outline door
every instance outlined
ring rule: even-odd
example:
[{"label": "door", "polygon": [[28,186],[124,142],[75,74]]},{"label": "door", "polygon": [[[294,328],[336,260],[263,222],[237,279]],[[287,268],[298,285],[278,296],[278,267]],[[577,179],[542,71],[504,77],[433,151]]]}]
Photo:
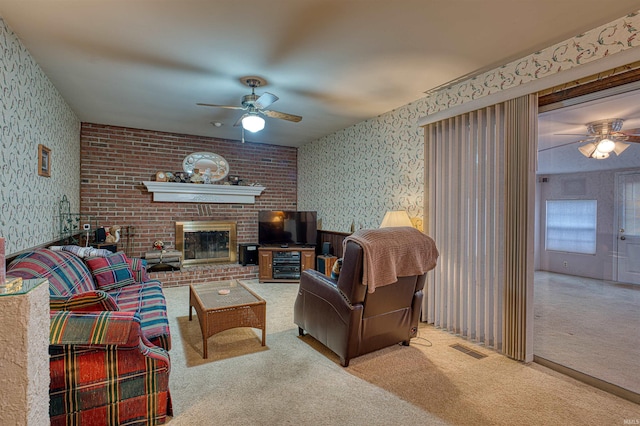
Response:
[{"label": "door", "polygon": [[259,248],[259,280],[272,280],[272,251]]},{"label": "door", "polygon": [[640,172],[634,172],[630,173],[621,173],[617,175],[616,186],[616,192],[618,196],[617,211],[618,233],[616,241],[617,251],[617,281],[636,284],[640,284]]},{"label": "door", "polygon": [[305,270],[306,269],[314,269],[315,265],[315,251],[313,250],[305,250],[301,252],[301,271]]}]

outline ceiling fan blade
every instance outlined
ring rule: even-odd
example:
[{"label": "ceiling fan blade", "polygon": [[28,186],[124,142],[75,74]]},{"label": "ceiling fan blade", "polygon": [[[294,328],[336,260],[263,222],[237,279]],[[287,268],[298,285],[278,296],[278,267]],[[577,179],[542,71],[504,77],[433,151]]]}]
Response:
[{"label": "ceiling fan blade", "polygon": [[569,145],[577,143],[585,142],[587,140],[577,140],[579,141],[574,141],[562,144],[556,145],[538,150],[538,152],[542,152],[558,148]]},{"label": "ceiling fan blade", "polygon": [[619,132],[625,135],[632,136],[640,136],[640,128],[637,128],[633,129],[627,129],[623,131]]},{"label": "ceiling fan blade", "polygon": [[263,109],[267,108],[272,104],[279,99],[277,96],[267,92],[265,92],[255,101],[253,105],[257,108],[259,109]]},{"label": "ceiling fan blade", "polygon": [[265,110],[260,112],[271,118],[275,118],[282,119],[294,122],[298,122],[302,120],[301,116],[270,110]]},{"label": "ceiling fan blade", "polygon": [[223,105],[212,104],[202,103],[197,103],[197,105],[202,106],[215,107],[229,109],[235,109],[233,110],[241,109],[245,109],[241,106],[237,106]]},{"label": "ceiling fan blade", "polygon": [[559,133],[555,133],[552,135],[557,136],[565,136],[563,135],[572,136],[581,136],[586,137],[593,136],[589,134],[575,134]]},{"label": "ceiling fan blade", "polygon": [[633,135],[629,135],[622,139],[626,142],[630,142],[639,143],[640,141],[640,136]]}]

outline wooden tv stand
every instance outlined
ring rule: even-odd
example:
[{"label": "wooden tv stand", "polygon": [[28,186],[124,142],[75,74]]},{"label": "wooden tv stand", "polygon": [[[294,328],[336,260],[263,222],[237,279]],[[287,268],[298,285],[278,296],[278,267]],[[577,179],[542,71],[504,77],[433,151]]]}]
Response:
[{"label": "wooden tv stand", "polygon": [[259,280],[260,283],[269,282],[299,282],[299,274],[306,269],[314,269],[315,263],[315,247],[291,246],[286,247],[276,246],[262,246],[258,248]]}]

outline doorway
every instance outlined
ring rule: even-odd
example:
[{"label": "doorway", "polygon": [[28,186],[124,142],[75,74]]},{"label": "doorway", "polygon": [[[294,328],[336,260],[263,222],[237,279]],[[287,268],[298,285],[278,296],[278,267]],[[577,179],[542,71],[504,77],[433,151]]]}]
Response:
[{"label": "doorway", "polygon": [[618,173],[616,177],[617,211],[617,226],[618,232],[616,236],[616,281],[640,285],[640,171]]},{"label": "doorway", "polygon": [[[534,283],[534,357],[597,380],[621,391],[620,395],[638,401],[640,397],[640,384],[628,379],[629,371],[634,371],[640,355],[640,235],[640,143],[635,143],[635,134],[640,132],[640,89],[631,85],[584,98],[575,98],[560,105],[540,108],[539,124],[536,220],[536,273]],[[634,136],[627,138],[631,142],[619,155],[613,152],[605,159],[588,158],[580,149],[596,141],[589,124],[617,118],[623,119],[622,131]],[[549,244],[550,227],[565,226],[553,235],[563,235],[567,244]],[[572,205],[597,206],[594,210],[579,213],[561,209]],[[548,217],[550,204],[554,204],[556,217]],[[564,222],[558,219],[558,214],[565,214]]]}]

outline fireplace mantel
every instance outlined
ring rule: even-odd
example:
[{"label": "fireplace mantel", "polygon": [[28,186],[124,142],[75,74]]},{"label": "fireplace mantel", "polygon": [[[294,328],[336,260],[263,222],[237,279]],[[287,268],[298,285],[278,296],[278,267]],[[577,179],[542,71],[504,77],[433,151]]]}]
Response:
[{"label": "fireplace mantel", "polygon": [[160,202],[179,202],[202,203],[235,203],[255,204],[255,197],[260,195],[266,187],[258,186],[226,185],[214,184],[200,184],[150,181],[144,181],[143,184],[147,187],[148,191],[153,193],[153,201]]}]

